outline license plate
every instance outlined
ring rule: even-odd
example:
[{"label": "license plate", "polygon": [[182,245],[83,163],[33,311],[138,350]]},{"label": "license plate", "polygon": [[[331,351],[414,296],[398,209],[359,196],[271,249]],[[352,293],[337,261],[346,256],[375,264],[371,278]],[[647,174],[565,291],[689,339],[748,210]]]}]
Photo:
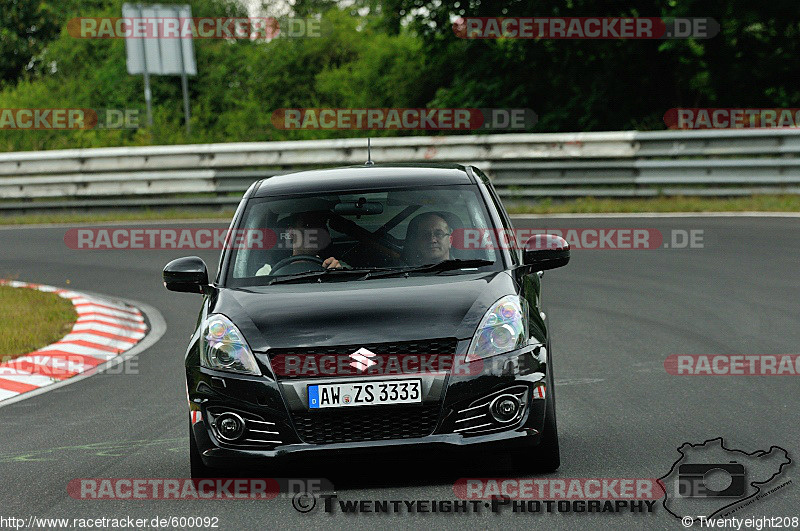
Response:
[{"label": "license plate", "polygon": [[308,401],[310,409],[396,404],[415,403],[422,403],[421,380],[417,379],[388,381],[308,385]]}]

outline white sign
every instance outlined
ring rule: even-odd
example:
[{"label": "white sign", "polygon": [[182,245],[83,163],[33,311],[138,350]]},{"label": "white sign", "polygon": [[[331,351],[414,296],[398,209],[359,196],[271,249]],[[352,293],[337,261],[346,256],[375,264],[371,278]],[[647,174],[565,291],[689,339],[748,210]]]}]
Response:
[{"label": "white sign", "polygon": [[[127,70],[129,74],[142,74],[146,72],[151,75],[197,75],[197,70],[192,38],[168,37],[159,34],[164,29],[166,19],[171,19],[180,27],[180,19],[192,18],[190,5],[133,4],[125,3],[122,7],[122,17],[129,20],[129,24],[144,28],[142,32],[132,31],[126,42]],[[144,37],[135,37],[136,33],[147,35]]]}]

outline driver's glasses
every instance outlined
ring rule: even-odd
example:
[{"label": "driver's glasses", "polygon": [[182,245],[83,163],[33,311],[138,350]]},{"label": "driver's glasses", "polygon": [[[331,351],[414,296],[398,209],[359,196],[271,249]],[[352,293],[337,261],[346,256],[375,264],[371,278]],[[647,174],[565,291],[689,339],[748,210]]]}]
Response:
[{"label": "driver's glasses", "polygon": [[419,240],[428,239],[432,236],[438,240],[442,240],[446,237],[452,233],[443,231],[444,230],[436,229],[438,230],[426,231],[423,230],[414,232],[414,238]]}]

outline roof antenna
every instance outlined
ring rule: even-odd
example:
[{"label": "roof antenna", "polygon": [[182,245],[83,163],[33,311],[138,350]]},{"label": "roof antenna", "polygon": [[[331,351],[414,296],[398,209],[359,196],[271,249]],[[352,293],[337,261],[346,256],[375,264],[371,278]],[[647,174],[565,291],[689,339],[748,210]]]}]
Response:
[{"label": "roof antenna", "polygon": [[370,166],[374,165],[374,163],[371,159],[371,140],[368,136],[368,160],[365,162],[365,166]]}]

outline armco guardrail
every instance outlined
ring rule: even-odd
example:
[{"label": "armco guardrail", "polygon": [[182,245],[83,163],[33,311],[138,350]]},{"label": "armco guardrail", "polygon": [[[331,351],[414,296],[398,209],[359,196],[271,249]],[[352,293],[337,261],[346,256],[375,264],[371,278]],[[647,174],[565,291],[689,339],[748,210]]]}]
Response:
[{"label": "armco guardrail", "polygon": [[[552,197],[599,196],[620,197],[669,195],[728,196],[773,193],[800,194],[800,134],[794,129],[751,130],[475,135],[428,137],[376,138],[372,140],[372,159],[378,162],[450,162],[478,165],[492,177],[500,194],[506,200]],[[233,205],[253,180],[309,168],[362,164],[366,159],[366,139],[331,140],[106,148],[12,153],[0,154],[0,211],[60,208],[92,208],[201,205]]]}]

